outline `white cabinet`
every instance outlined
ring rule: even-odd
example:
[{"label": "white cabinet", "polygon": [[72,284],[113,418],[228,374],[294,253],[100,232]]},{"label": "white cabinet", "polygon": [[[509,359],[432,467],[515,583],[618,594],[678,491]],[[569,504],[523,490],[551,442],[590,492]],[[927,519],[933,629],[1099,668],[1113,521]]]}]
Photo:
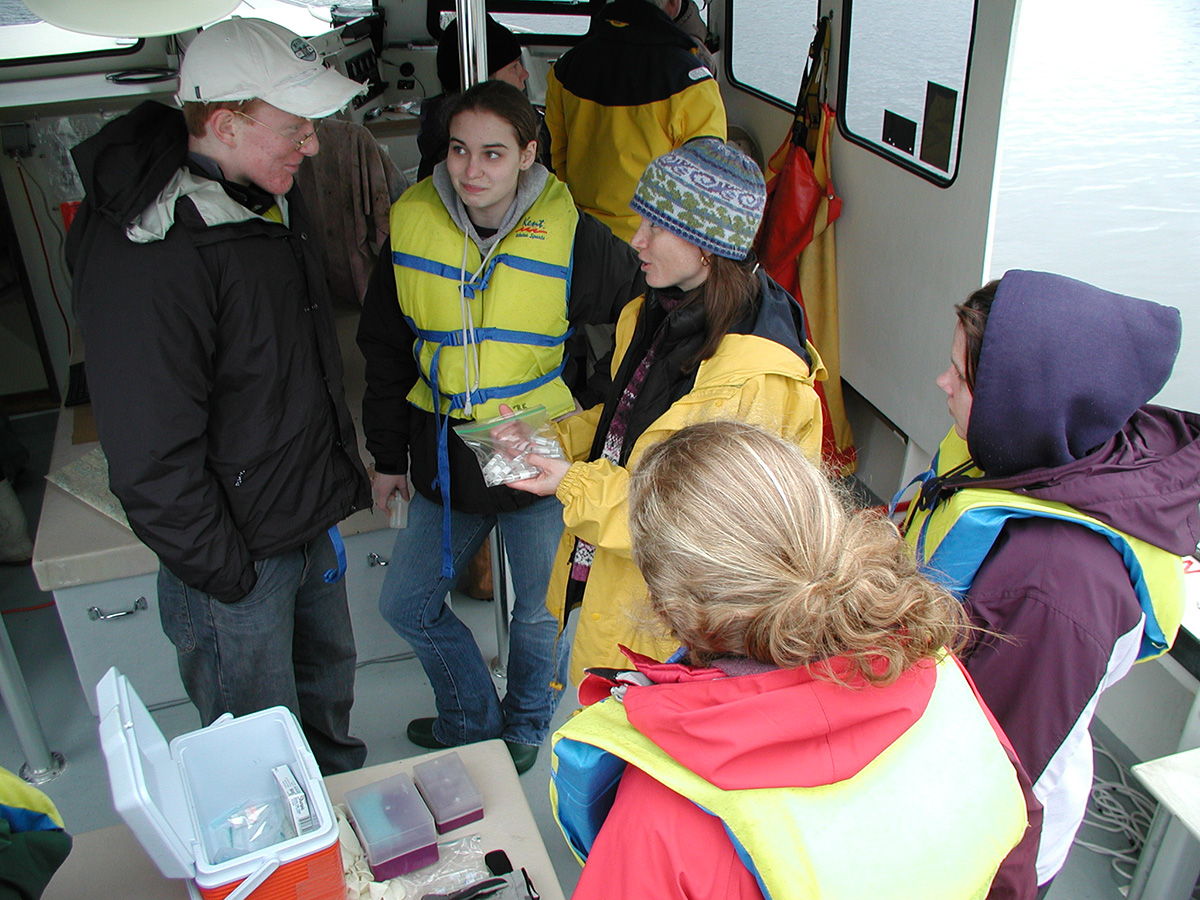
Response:
[{"label": "white cabinet", "polygon": [[[93,714],[97,713],[94,687],[110,666],[115,666],[128,678],[149,709],[187,700],[177,667],[175,648],[162,630],[156,591],[157,572],[53,590],[55,599],[85,697]],[[359,664],[412,652],[378,613],[378,599],[396,532],[387,528],[355,534],[345,538],[347,561],[346,586]]]},{"label": "white cabinet", "polygon": [[156,592],[157,572],[92,584],[56,589],[53,594],[85,697],[92,712],[96,714],[95,686],[109,667],[116,666],[127,677],[149,708],[187,699],[178,672],[174,647],[162,631]]},{"label": "white cabinet", "polygon": [[380,592],[392,553],[397,531],[389,527],[379,530],[363,532],[344,538],[347,560],[346,585],[359,665],[368,662],[401,654],[411,655],[411,649],[382,618],[378,608]]}]

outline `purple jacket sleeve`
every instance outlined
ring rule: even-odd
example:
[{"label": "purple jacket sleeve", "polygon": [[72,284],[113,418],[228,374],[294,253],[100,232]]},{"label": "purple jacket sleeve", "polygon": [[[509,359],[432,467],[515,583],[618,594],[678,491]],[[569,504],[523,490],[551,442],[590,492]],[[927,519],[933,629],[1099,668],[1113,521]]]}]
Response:
[{"label": "purple jacket sleeve", "polygon": [[981,636],[963,658],[980,694],[1006,733],[1034,783],[1093,697],[1105,674],[1117,640],[1136,626],[1142,614],[1121,558],[1106,539],[1082,526],[1043,519],[1009,521],[979,570],[965,603],[973,622],[995,634]]}]

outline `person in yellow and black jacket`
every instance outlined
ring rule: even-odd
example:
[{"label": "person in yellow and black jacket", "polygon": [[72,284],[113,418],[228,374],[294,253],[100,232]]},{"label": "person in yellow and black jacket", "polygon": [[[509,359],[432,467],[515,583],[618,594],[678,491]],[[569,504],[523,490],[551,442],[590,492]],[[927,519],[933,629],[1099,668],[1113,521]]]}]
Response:
[{"label": "person in yellow and black jacket", "polygon": [[[372,479],[377,507],[387,510],[396,491],[410,501],[407,527],[399,531],[379,604],[384,617],[415,650],[433,686],[438,716],[412,720],[406,734],[418,746],[433,748],[503,737],[520,772],[531,766],[548,731],[561,687],[561,659],[555,659],[556,623],[544,606],[550,567],[562,527],[562,506],[553,498],[540,499],[504,486],[486,487],[476,458],[447,423],[494,418],[502,403],[518,408],[543,405],[553,419],[571,414],[588,395],[588,366],[581,332],[587,324],[612,324],[623,306],[642,289],[632,250],[592,217],[578,212],[566,187],[535,161],[537,118],[527,99],[513,85],[490,80],[455,98],[448,112],[450,153],[429,178],[410,188],[392,208],[389,254],[380,260],[365,298],[357,340],[367,362],[363,425],[376,470]],[[505,534],[515,591],[506,694],[502,703],[471,633],[442,600],[498,520]]]},{"label": "person in yellow and black jacket", "polygon": [[649,288],[642,300],[625,308],[617,327],[612,386],[604,403],[563,422],[569,462],[530,457],[544,474],[512,486],[557,497],[563,502],[566,530],[558,552],[548,603],[564,627],[569,611],[582,605],[571,658],[571,678],[577,683],[586,666],[622,664],[618,643],[650,656],[668,653],[675,647],[660,633],[640,627],[634,614],[645,600],[645,585],[632,561],[627,516],[628,472],[647,448],[688,424],[717,419],[737,419],[765,427],[801,445],[815,460],[820,449],[821,415],[813,381],[825,377],[817,350],[806,342],[801,307],[758,267],[751,250],[766,198],[762,174],[748,156],[716,139],[699,139],[661,157],[645,170],[631,206],[644,218],[631,246],[638,251]]},{"label": "person in yellow and black jacket", "polygon": [[568,185],[580,208],[595,215],[619,237],[629,241],[638,228],[638,217],[628,209],[631,195],[643,171],[652,160],[696,137],[727,138],[726,114],[716,80],[696,52],[694,40],[671,21],[682,6],[680,0],[618,0],[607,7],[584,41],[561,56],[547,76],[546,123],[550,133],[553,168],[558,177]]}]

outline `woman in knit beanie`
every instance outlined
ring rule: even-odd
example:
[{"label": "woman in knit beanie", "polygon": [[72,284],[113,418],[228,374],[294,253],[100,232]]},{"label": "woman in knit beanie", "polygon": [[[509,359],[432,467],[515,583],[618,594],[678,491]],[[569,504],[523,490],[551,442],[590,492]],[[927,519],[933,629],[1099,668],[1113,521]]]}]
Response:
[{"label": "woman in knit beanie", "polygon": [[548,606],[559,615],[561,627],[572,609],[583,606],[572,650],[571,677],[578,684],[586,667],[623,665],[619,644],[663,660],[676,646],[645,606],[646,587],[631,558],[627,508],[628,474],[646,448],[689,424],[726,418],[756,424],[796,443],[814,460],[819,455],[821,420],[814,380],[825,378],[819,355],[807,341],[800,306],[757,265],[752,249],[767,196],[762,175],[750,157],[714,138],[695,139],[651,162],[639,182],[630,205],[643,219],[630,245],[637,251],[647,287],[644,295],[624,308],[618,325],[611,369],[613,384],[604,403],[562,422],[570,462],[533,458],[543,475],[511,486],[542,495],[556,494],[564,506],[565,530],[548,595]]}]

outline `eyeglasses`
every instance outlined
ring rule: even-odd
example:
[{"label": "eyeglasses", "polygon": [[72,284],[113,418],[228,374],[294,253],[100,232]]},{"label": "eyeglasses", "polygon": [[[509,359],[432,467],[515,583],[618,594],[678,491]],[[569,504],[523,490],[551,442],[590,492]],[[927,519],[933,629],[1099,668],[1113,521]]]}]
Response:
[{"label": "eyeglasses", "polygon": [[245,113],[240,111],[235,111],[236,114],[270,131],[294,144],[298,152],[302,149],[309,141],[315,137],[315,129],[311,131],[303,138],[298,140],[283,133],[273,128]]}]

